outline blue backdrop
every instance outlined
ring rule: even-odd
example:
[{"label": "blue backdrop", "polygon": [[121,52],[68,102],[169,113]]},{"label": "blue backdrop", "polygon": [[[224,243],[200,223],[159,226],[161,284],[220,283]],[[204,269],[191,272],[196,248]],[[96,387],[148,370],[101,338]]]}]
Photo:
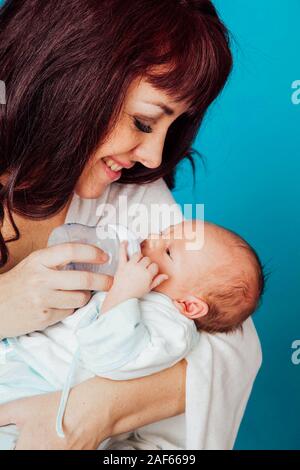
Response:
[{"label": "blue backdrop", "polygon": [[299,41],[300,1],[294,0],[215,0],[215,4],[234,37],[235,68],[228,85],[220,98],[211,108],[195,142],[195,148],[205,155],[207,160],[207,170],[198,162],[195,192],[191,188],[191,169],[188,163],[181,164],[177,178],[177,187],[173,194],[179,203],[205,203],[205,218],[235,230],[247,239],[257,250],[271,274],[263,304],[254,319],[261,340],[263,351],[263,364],[255,384],[236,443],[236,449],[300,449],[300,366],[292,363],[292,342],[300,338],[300,328],[298,298],[300,283],[299,215],[300,187],[298,179],[300,172],[299,156],[300,142],[300,95],[291,84],[300,78]]},{"label": "blue backdrop", "polygon": [[[271,273],[263,303],[254,318],[263,349],[263,364],[255,384],[240,430],[236,444],[236,449],[300,449],[300,365],[294,365],[291,360],[293,340],[300,339],[299,299],[300,283],[299,213],[300,193],[300,71],[299,50],[300,0],[215,0],[218,11],[235,38],[234,50],[235,67],[229,83],[220,98],[211,108],[203,126],[198,134],[194,147],[206,156],[207,170],[197,163],[197,181],[194,195],[186,181],[191,181],[192,172],[189,163],[181,165],[177,179],[177,188],[174,195],[181,204],[189,202],[205,203],[205,218],[233,229],[246,238],[255,248]],[[291,85],[299,79],[299,94]]]}]

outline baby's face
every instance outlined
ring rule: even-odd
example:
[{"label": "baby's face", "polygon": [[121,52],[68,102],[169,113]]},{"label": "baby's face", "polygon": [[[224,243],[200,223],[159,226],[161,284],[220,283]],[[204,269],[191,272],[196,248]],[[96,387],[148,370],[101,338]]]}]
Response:
[{"label": "baby's face", "polygon": [[217,257],[223,256],[222,251],[216,247],[212,237],[207,234],[205,228],[205,239],[203,239],[205,222],[198,220],[193,220],[171,226],[159,234],[150,234],[148,238],[141,244],[141,249],[143,256],[149,257],[151,261],[157,263],[159,269],[159,273],[167,274],[169,278],[153,290],[159,292],[163,293],[174,299],[191,292],[199,286],[199,281]]}]

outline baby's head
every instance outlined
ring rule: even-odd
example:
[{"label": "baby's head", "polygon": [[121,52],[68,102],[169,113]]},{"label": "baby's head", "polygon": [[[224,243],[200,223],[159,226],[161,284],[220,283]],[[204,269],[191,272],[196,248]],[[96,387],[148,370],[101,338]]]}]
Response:
[{"label": "baby's head", "polygon": [[234,232],[212,223],[199,220],[189,220],[170,227],[159,234],[151,234],[141,245],[142,254],[148,257],[159,266],[159,273],[168,274],[168,279],[152,290],[168,295],[180,312],[189,318],[194,320],[198,328],[211,333],[218,332],[230,332],[242,327],[242,323],[255,311],[263,294],[265,278],[262,265],[256,253],[248,243]]}]

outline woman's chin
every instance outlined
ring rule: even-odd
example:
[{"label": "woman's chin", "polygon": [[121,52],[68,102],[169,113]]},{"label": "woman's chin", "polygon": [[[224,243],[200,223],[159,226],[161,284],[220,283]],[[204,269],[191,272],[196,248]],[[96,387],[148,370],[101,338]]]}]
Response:
[{"label": "woman's chin", "polygon": [[95,199],[101,196],[104,192],[108,185],[120,178],[120,172],[115,174],[99,159],[95,165],[86,168],[81,175],[75,187],[75,193],[80,197],[86,199]]},{"label": "woman's chin", "polygon": [[104,184],[103,182],[96,184],[91,185],[85,184],[79,184],[75,186],[75,194],[81,198],[88,199],[94,199],[98,198],[102,195],[106,188],[108,184]]}]

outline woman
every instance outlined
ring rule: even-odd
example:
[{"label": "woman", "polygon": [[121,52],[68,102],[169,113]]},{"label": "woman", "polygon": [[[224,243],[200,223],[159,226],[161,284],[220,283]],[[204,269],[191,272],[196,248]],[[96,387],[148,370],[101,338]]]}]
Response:
[{"label": "woman", "polygon": [[[231,58],[226,30],[209,0],[102,0],[77,0],[41,2],[37,0],[7,0],[0,13],[0,79],[6,83],[7,105],[0,105],[0,175],[1,259],[0,282],[0,337],[13,336],[42,329],[61,320],[88,302],[92,290],[109,290],[111,278],[97,274],[62,271],[55,269],[69,262],[104,262],[103,252],[95,247],[82,245],[46,247],[51,230],[66,221],[89,222],[94,213],[90,201],[98,202],[112,189],[116,199],[123,189],[127,195],[143,194],[148,203],[165,202],[170,204],[174,201],[165,183],[173,189],[175,165],[186,156],[191,159],[191,145],[208,107],[224,86],[231,68]],[[21,429],[17,448],[93,449],[106,438],[162,420],[160,431],[167,426],[165,448],[185,447],[184,437],[192,448],[231,448],[260,362],[260,347],[253,325],[250,319],[244,325],[244,336],[202,335],[200,345],[186,361],[158,374],[136,380],[116,382],[96,377],[73,388],[64,422],[67,436],[64,440],[57,439],[53,425],[61,393],[56,393],[20,400],[0,407],[0,425],[15,423]],[[202,426],[187,430],[185,437],[180,436],[184,428],[183,413],[192,403]],[[185,382],[191,380],[193,368],[197,371],[197,387],[188,388],[185,396]],[[176,435],[170,435],[175,427]]]}]

